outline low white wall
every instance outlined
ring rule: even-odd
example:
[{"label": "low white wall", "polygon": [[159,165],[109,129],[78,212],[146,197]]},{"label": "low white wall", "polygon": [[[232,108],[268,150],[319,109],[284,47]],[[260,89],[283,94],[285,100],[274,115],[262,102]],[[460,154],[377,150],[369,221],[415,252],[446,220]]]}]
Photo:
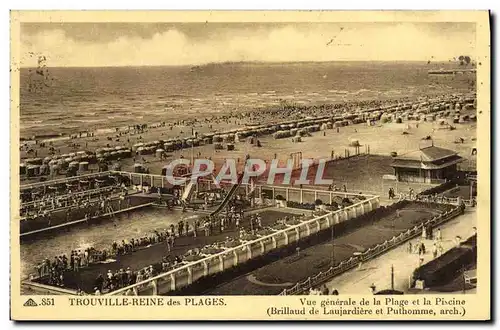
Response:
[{"label": "low white wall", "polygon": [[335,224],[352,219],[366,213],[375,208],[379,205],[378,197],[374,197],[345,208],[301,223],[239,246],[180,267],[169,272],[144,281],[126,288],[121,289],[109,294],[112,295],[119,295],[132,288],[137,295],[166,294],[170,291],[182,288],[207,275],[216,274],[230,268],[243,263],[251,259],[265,254],[277,248],[280,248],[316,233],[321,230],[326,229]]}]

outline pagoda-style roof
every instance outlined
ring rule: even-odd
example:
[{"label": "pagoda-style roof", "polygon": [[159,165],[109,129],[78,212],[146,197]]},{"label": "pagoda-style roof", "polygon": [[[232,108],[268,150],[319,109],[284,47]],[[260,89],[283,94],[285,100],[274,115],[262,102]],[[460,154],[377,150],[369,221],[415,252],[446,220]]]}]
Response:
[{"label": "pagoda-style roof", "polygon": [[441,169],[458,163],[464,160],[455,151],[443,148],[432,146],[430,146],[406,153],[399,156],[395,157],[392,166],[395,167],[413,168],[422,169]]},{"label": "pagoda-style roof", "polygon": [[442,159],[457,155],[457,152],[447,149],[434,146],[430,146],[428,147],[422,148],[418,150],[412,151],[402,155],[395,157],[395,159],[416,160],[426,162],[433,162]]}]

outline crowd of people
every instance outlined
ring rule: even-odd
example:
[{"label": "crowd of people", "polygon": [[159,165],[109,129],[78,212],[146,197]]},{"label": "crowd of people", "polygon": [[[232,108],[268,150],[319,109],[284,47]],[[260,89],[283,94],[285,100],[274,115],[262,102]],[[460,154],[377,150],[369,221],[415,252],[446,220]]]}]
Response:
[{"label": "crowd of people", "polygon": [[103,203],[108,203],[114,195],[126,195],[126,189],[121,188],[118,186],[110,186],[79,193],[74,193],[68,192],[68,194],[62,195],[53,195],[49,194],[45,195],[37,201],[26,204],[20,206],[20,215],[28,220],[42,216],[49,216],[52,212],[63,209],[89,209],[89,211],[97,208],[98,211],[104,211],[104,207]]},{"label": "crowd of people", "polygon": [[[121,269],[113,271],[109,270],[106,274],[99,274],[95,281],[94,295],[107,291],[113,291],[140,282],[164,272],[174,269],[185,261],[192,261],[217,251],[221,251],[226,248],[237,246],[251,235],[255,235],[257,231],[265,228],[262,223],[262,217],[258,214],[253,214],[243,219],[243,214],[233,206],[224,213],[216,217],[207,217],[203,219],[181,220],[176,224],[172,224],[163,230],[156,230],[150,234],[135,238],[113,242],[108,248],[98,249],[91,247],[69,251],[70,253],[57,256],[52,260],[46,259],[37,266],[37,274],[39,278],[46,278],[49,285],[64,286],[66,272],[78,272],[83,268],[88,267],[93,264],[113,262],[117,256],[124,255],[155,244],[162,243],[166,246],[164,255],[159,262],[139,270]],[[181,255],[175,255],[174,248],[178,239],[184,236],[195,237],[204,231],[206,235],[220,234],[230,228],[239,228],[238,237],[226,237],[224,241],[219,241],[200,248],[194,248]],[[277,220],[274,224],[294,224],[298,219],[294,216]]]},{"label": "crowd of people", "polygon": [[422,229],[422,233],[421,238],[417,243],[413,244],[410,241],[408,244],[408,253],[413,254],[418,254],[421,265],[424,260],[423,256],[429,251],[425,243],[426,241],[431,240],[432,246],[432,251],[433,258],[437,258],[444,253],[444,250],[441,230],[439,228],[435,229],[430,225]]},{"label": "crowd of people", "polygon": [[331,290],[327,288],[327,287],[324,283],[321,287],[315,288],[311,287],[309,291],[309,295],[339,295],[339,294],[338,290],[334,289]]}]

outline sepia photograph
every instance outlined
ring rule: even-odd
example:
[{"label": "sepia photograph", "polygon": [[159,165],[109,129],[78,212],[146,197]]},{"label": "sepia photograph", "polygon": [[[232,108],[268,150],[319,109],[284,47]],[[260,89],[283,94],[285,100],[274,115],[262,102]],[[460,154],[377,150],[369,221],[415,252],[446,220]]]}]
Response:
[{"label": "sepia photograph", "polygon": [[[146,318],[141,308],[157,309],[161,319],[184,318],[159,312],[167,307],[192,309],[196,319],[213,319],[219,305],[224,318],[289,319],[425,318],[450,319],[489,317],[490,263],[490,158],[489,19],[488,12],[409,12],[307,13],[183,12],[92,13],[12,12],[11,203],[12,298],[14,314],[40,318],[67,319],[60,307],[85,319],[110,307],[123,314],[138,310],[125,318]],[[256,304],[252,315],[241,307],[245,304]],[[478,301],[483,301],[484,311],[476,311]],[[228,308],[240,308],[230,316]]]}]

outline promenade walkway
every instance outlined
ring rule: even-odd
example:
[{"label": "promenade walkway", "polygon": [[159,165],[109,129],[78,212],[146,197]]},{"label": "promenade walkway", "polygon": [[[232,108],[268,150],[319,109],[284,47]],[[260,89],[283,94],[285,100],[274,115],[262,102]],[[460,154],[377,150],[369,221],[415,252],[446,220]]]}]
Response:
[{"label": "promenade walkway", "polygon": [[[410,254],[408,251],[409,242],[365,263],[359,268],[351,270],[335,278],[326,284],[329,289],[337,289],[340,294],[367,294],[371,293],[370,285],[374,284],[377,291],[390,288],[391,286],[391,265],[394,265],[395,289],[408,293],[409,278],[414,270],[419,264],[419,258],[418,254]],[[459,236],[465,239],[473,234],[473,227],[477,226],[477,214],[475,208],[468,208],[465,214],[453,219],[439,227],[442,235],[442,244],[445,252],[455,246],[455,237]],[[423,240],[426,247],[426,253],[423,257],[425,263],[432,259],[432,240]],[[418,237],[410,241],[413,246],[419,242],[422,238]]]}]

